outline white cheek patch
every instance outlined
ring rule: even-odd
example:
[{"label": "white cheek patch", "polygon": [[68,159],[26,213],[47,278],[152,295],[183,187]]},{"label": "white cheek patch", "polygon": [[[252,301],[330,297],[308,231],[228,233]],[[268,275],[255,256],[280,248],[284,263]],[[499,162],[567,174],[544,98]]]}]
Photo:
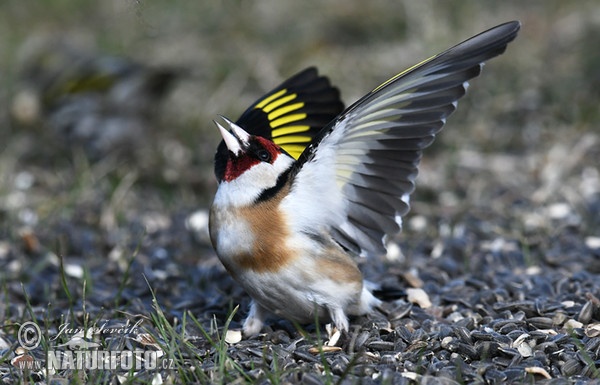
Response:
[{"label": "white cheek patch", "polygon": [[275,186],[280,175],[286,171],[294,162],[293,158],[285,155],[279,155],[272,164],[263,162],[253,166],[242,174],[237,178],[231,181],[225,181],[220,184],[215,197],[214,204],[223,207],[242,207],[252,204],[265,190]]}]

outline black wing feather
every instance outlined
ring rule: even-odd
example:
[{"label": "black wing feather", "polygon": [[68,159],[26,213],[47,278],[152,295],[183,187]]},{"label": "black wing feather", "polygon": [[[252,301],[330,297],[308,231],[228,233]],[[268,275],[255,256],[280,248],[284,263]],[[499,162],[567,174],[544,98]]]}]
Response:
[{"label": "black wing feather", "polygon": [[316,68],[310,67],[296,74],[259,99],[243,113],[236,123],[250,134],[261,136],[273,141],[293,156],[297,158],[304,149],[323,128],[341,113],[344,107],[337,88],[333,87],[327,77],[320,76]]},{"label": "black wing feather", "polygon": [[[291,195],[308,196],[307,188],[316,189],[315,184],[308,181],[315,176],[315,162],[324,169],[330,167],[336,169],[334,181],[323,180],[322,189],[335,192],[322,204],[323,217],[314,219],[327,224],[335,239],[345,248],[364,254],[385,253],[384,236],[397,233],[400,229],[401,218],[409,209],[409,195],[413,190],[423,149],[430,145],[456,107],[458,100],[465,94],[469,80],[479,75],[484,62],[504,52],[508,43],[515,38],[520,27],[520,22],[508,22],[482,33],[393,77],[353,104],[319,133],[301,155],[290,174],[294,181]],[[329,218],[333,213],[328,207],[340,207],[335,200],[344,200],[342,220]],[[297,223],[310,223],[306,218],[299,218]]]}]

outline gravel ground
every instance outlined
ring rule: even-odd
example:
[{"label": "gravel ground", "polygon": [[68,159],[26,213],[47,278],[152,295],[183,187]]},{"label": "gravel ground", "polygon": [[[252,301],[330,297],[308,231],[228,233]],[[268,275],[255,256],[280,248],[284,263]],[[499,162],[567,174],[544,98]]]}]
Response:
[{"label": "gravel ground", "polygon": [[[241,9],[203,6],[193,9],[136,3],[118,11],[106,5],[75,9],[67,23],[65,8],[33,8],[25,14],[16,3],[6,6],[0,29],[1,44],[12,55],[0,55],[8,86],[0,94],[0,194],[0,378],[3,383],[252,383],[371,383],[414,384],[536,383],[549,384],[600,383],[600,161],[599,104],[598,7],[591,1],[510,4],[497,8],[486,2],[466,2],[459,7],[403,4],[393,18],[386,4],[379,1],[364,9],[354,3],[320,13],[295,4],[287,8],[264,2]],[[235,118],[251,101],[286,76],[308,65],[318,65],[340,88],[348,103],[394,72],[490,26],[516,17],[524,22],[521,34],[505,55],[489,63],[432,148],[425,153],[412,206],[402,233],[392,241],[387,257],[359,261],[367,279],[382,284],[390,298],[377,313],[352,320],[349,334],[330,336],[324,326],[304,325],[301,330],[286,321],[274,320],[259,337],[238,341],[237,334],[250,300],[221,267],[206,234],[207,210],[215,185],[210,161],[219,137],[209,122],[218,112]],[[153,115],[134,110],[149,127],[145,135],[130,135],[123,149],[93,155],[40,120],[24,122],[15,117],[14,101],[20,90],[17,52],[31,32],[24,26],[37,24],[44,32],[64,29],[96,37],[94,52],[125,53],[148,66],[180,69],[177,85],[161,99],[148,102]],[[133,374],[63,369],[50,374],[37,370],[25,374],[14,365],[28,355],[19,350],[18,325],[34,320],[44,332],[46,343],[27,354],[43,362],[49,349],[70,341],[68,333],[51,342],[65,323],[75,328],[97,323],[120,329],[142,320],[141,331],[93,339],[109,350],[152,349],[175,363],[175,369],[137,371]],[[306,23],[290,23],[290,15],[305,14]],[[292,25],[286,36],[273,36],[285,23]],[[85,15],[93,10],[98,17],[86,23]],[[12,15],[22,23],[9,22],[4,15]]]}]

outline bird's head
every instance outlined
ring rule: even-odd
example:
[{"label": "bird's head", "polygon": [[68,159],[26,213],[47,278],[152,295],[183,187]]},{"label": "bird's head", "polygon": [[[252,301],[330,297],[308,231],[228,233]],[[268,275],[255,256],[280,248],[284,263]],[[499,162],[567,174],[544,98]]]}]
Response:
[{"label": "bird's head", "polygon": [[215,174],[220,184],[234,185],[238,188],[245,190],[245,195],[257,198],[267,190],[276,186],[281,176],[287,172],[295,161],[291,156],[275,143],[263,137],[252,135],[230,120],[223,118],[226,127],[215,121],[223,139],[218,148],[215,158]]}]

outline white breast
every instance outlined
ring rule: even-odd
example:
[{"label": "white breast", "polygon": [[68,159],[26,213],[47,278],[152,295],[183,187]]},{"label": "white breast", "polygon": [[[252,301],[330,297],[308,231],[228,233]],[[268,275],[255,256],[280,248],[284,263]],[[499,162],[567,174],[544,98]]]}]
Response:
[{"label": "white breast", "polygon": [[214,204],[210,216],[210,233],[213,244],[220,258],[227,260],[237,255],[244,254],[250,254],[255,240],[254,235],[250,228],[249,224],[232,210],[223,209]]}]

